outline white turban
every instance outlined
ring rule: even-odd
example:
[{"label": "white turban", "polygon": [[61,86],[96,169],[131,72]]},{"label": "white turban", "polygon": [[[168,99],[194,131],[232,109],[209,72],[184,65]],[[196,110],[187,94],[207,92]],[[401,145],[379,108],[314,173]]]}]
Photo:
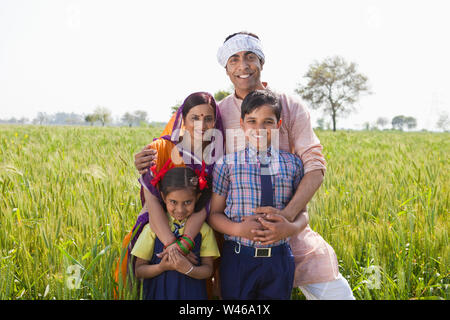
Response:
[{"label": "white turban", "polygon": [[217,57],[219,64],[225,67],[229,58],[233,55],[238,52],[245,51],[249,51],[255,53],[262,61],[264,64],[265,57],[262,50],[262,46],[260,40],[252,36],[245,34],[237,34],[228,40],[219,48],[217,53]]}]

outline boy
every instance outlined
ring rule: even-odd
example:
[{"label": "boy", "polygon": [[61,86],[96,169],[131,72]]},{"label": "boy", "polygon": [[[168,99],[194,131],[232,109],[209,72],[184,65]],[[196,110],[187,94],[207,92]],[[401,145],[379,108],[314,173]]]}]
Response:
[{"label": "boy", "polygon": [[[221,291],[223,299],[289,299],[292,291],[295,265],[287,237],[265,245],[251,240],[254,229],[261,229],[264,220],[254,214],[254,209],[261,206],[269,206],[281,210],[289,203],[304,174],[302,162],[298,156],[273,147],[272,135],[281,127],[281,107],[276,96],[268,90],[257,90],[248,94],[242,102],[240,124],[245,133],[246,141],[245,149],[227,155],[216,163],[213,175],[213,194],[211,202],[211,215],[208,222],[214,229],[225,234],[220,272],[221,278]],[[302,230],[308,223],[306,215],[298,215],[297,220],[297,230]],[[290,231],[285,234],[294,233]]]}]

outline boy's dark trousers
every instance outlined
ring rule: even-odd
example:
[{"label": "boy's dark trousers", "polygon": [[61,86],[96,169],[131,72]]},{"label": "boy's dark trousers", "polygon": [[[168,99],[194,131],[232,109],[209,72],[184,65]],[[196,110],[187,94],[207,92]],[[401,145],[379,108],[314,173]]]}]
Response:
[{"label": "boy's dark trousers", "polygon": [[[294,259],[289,244],[284,244],[270,249],[270,257],[265,256],[269,254],[267,249],[262,250],[242,245],[236,242],[227,240],[224,243],[220,267],[222,299],[229,300],[256,300],[261,299],[268,300],[272,299],[285,300],[290,299],[293,286],[295,267]],[[255,257],[256,253],[260,257]]]}]

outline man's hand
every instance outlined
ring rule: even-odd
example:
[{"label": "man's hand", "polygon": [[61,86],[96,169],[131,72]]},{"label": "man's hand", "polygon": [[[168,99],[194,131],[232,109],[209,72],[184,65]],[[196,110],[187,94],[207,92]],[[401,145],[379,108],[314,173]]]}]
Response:
[{"label": "man's hand", "polygon": [[264,206],[266,207],[259,207],[255,208],[253,212],[258,215],[263,216],[267,215],[268,214],[277,214],[282,215],[282,211],[273,207],[269,206]]},{"label": "man's hand", "polygon": [[280,215],[286,218],[290,222],[294,221],[296,216],[297,216],[297,212],[291,213],[293,212],[288,211],[287,206],[284,210],[280,210],[273,207],[267,206],[265,207],[259,207],[255,208],[253,212],[256,214],[260,214],[264,215],[271,214],[275,214]]},{"label": "man's hand", "polygon": [[295,224],[288,221],[286,218],[279,214],[270,213],[265,215],[264,217],[258,217],[259,221],[264,228],[264,230],[251,230],[254,235],[253,241],[259,241],[263,245],[268,245],[281,240],[289,237],[298,232],[297,228]]},{"label": "man's hand", "polygon": [[135,155],[135,166],[141,175],[146,173],[148,170],[148,168],[155,164],[155,162],[157,158],[157,151],[153,149],[149,149],[150,144],[149,146],[148,144],[144,149]]}]

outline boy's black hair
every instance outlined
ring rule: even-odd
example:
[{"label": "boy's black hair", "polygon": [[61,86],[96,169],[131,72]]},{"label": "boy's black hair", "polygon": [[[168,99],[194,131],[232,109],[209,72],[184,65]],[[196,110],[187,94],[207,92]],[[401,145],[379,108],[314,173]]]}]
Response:
[{"label": "boy's black hair", "polygon": [[[161,193],[165,196],[171,192],[187,188],[190,188],[196,195],[201,192],[200,198],[196,201],[195,212],[200,211],[205,206],[211,195],[211,178],[206,176],[208,187],[203,189],[202,192],[199,188],[198,177],[193,170],[189,167],[176,167],[167,171],[167,172],[162,179],[159,184],[159,189]],[[168,210],[167,209],[164,203],[164,210]]]},{"label": "boy's black hair", "polygon": [[241,119],[244,119],[246,114],[250,114],[256,109],[264,105],[271,106],[274,113],[276,117],[277,121],[279,121],[281,117],[281,106],[277,97],[274,93],[269,90],[256,90],[249,93],[244,99],[241,106]]}]

